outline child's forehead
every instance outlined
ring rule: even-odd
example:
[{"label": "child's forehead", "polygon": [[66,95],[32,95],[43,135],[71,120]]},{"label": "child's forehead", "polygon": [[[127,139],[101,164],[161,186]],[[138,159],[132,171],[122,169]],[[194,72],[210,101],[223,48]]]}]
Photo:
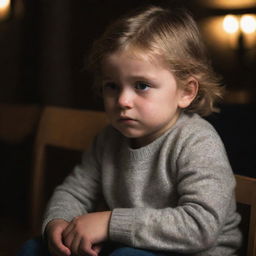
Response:
[{"label": "child's forehead", "polygon": [[166,65],[166,62],[164,57],[163,54],[157,51],[153,51],[146,49],[141,49],[134,47],[130,47],[126,49],[120,49],[111,53],[107,54],[103,59],[103,62],[101,63],[104,63],[104,60],[108,60],[112,58],[117,58],[120,56],[125,56],[128,58],[137,60],[144,61],[148,63],[159,65],[159,64]]}]

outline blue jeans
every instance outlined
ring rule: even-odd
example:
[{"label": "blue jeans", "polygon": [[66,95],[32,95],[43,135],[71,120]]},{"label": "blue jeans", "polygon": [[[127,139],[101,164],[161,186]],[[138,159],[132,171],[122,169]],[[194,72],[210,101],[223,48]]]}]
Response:
[{"label": "blue jeans", "polygon": [[[128,247],[118,244],[107,243],[103,248],[100,254],[100,256],[174,256],[173,254],[171,255],[167,253],[163,253],[159,252],[145,250]],[[51,256],[51,255],[48,250],[46,245],[41,238],[37,238],[29,240],[28,240],[22,247],[18,253],[17,256]]]},{"label": "blue jeans", "polygon": [[17,256],[51,256],[51,255],[48,250],[47,246],[43,241],[41,238],[36,238],[29,240],[23,244],[23,245],[17,254]]}]

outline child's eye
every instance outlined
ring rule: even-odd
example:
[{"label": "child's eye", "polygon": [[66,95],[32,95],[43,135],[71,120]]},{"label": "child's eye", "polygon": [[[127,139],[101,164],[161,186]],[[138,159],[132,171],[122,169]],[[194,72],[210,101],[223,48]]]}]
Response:
[{"label": "child's eye", "polygon": [[145,91],[149,89],[150,87],[150,85],[144,82],[138,81],[140,82],[136,82],[135,88],[138,90]]}]

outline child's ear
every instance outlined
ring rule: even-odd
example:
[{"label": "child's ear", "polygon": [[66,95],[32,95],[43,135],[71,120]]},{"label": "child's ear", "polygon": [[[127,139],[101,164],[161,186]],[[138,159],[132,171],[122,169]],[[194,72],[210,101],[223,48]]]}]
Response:
[{"label": "child's ear", "polygon": [[198,81],[193,77],[189,77],[186,84],[185,83],[184,88],[181,89],[181,93],[178,105],[180,108],[184,108],[188,107],[195,98],[197,96],[198,90],[199,84],[198,86]]}]

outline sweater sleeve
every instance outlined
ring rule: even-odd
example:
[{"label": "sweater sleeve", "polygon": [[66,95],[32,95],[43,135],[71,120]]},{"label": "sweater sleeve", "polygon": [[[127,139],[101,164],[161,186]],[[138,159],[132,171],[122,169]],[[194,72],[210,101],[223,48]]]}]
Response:
[{"label": "sweater sleeve", "polygon": [[195,131],[191,137],[186,134],[178,134],[183,137],[183,145],[178,145],[172,155],[177,155],[176,159],[172,159],[172,172],[176,172],[173,177],[178,199],[176,207],[167,207],[163,209],[137,208],[132,208],[126,209],[122,208],[114,209],[110,223],[110,236],[111,240],[121,242],[136,247],[154,250],[173,251],[181,253],[198,253],[213,247],[221,233],[234,199],[233,197],[235,181],[224,147],[218,135],[213,131],[203,133]]},{"label": "sweater sleeve", "polygon": [[86,213],[91,211],[95,208],[95,204],[98,200],[101,194],[100,177],[100,167],[97,159],[96,144],[96,139],[91,150],[88,152],[83,153],[81,164],[77,165],[69,176],[68,175],[61,185],[57,186],[53,194],[48,203],[44,216],[42,228],[43,234],[47,223],[54,219],[63,219],[67,221],[71,221],[75,217]]}]

